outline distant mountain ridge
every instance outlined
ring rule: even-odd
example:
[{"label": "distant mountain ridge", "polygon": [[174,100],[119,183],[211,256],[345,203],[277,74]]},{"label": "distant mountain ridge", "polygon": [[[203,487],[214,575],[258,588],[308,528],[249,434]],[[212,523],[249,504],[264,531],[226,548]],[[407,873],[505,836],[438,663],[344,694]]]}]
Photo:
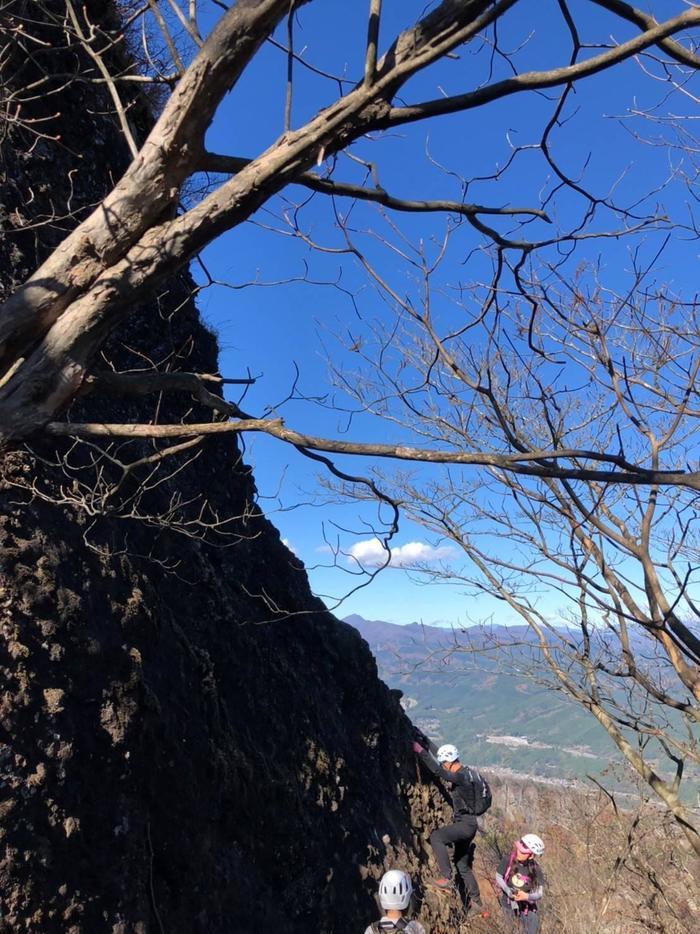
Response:
[{"label": "distant mountain ridge", "polygon": [[[528,626],[448,627],[419,624],[399,625],[380,620],[367,620],[355,613],[344,620],[359,631],[375,657],[381,678],[391,687],[403,691],[402,705],[412,721],[436,742],[454,742],[463,753],[463,760],[486,767],[511,770],[540,778],[568,781],[603,775],[606,784],[622,791],[632,790],[630,775],[616,746],[595,719],[561,691],[547,688],[542,682],[549,675],[540,660],[536,636]],[[700,788],[700,776],[690,765],[686,771],[685,793],[691,802]],[[638,657],[650,657],[648,637],[638,632],[630,637]],[[593,649],[606,653],[606,630],[591,633]],[[539,668],[539,683],[526,674],[529,665]],[[564,631],[572,642],[581,636],[574,628]]]},{"label": "distant mountain ridge", "polygon": [[377,662],[380,676],[390,687],[399,689],[405,694],[402,702],[411,719],[436,741],[453,741],[462,751],[464,760],[495,768],[504,768],[552,779],[578,779],[609,767],[616,753],[605,731],[586,713],[560,693],[546,689],[520,673],[503,671],[497,646],[510,643],[510,661],[524,665],[535,657],[535,636],[527,626],[502,626],[454,628],[419,624],[398,625],[381,620],[368,620],[354,613],[344,620],[358,630],[369,646]]},{"label": "distant mountain ridge", "polygon": [[414,622],[407,624],[398,624],[380,620],[368,620],[358,614],[351,614],[343,619],[358,630],[370,646],[383,641],[391,642],[397,645],[425,645],[450,647],[458,636],[460,645],[484,645],[486,636],[494,642],[512,641],[514,637],[534,644],[535,639],[531,629],[525,625],[515,625],[511,626],[495,625],[487,627],[475,626],[470,627],[440,626]]}]

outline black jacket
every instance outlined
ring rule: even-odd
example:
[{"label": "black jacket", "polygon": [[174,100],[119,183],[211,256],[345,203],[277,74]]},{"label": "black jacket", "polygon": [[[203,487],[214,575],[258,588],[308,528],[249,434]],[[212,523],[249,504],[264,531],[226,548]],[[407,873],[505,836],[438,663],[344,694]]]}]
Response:
[{"label": "black jacket", "polygon": [[473,783],[470,778],[468,770],[461,766],[459,770],[454,772],[445,769],[433,759],[431,754],[425,750],[418,756],[431,773],[449,785],[455,817],[471,816],[475,815],[475,791]]}]

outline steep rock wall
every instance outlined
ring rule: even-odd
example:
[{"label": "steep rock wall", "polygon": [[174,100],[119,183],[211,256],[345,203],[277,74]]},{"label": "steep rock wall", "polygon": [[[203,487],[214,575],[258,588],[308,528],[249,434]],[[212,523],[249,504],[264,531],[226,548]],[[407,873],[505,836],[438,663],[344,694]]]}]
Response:
[{"label": "steep rock wall", "polygon": [[[2,453],[0,502],[0,910],[5,930],[44,932],[339,932],[359,931],[375,914],[371,895],[383,866],[399,862],[417,876],[426,851],[412,828],[431,821],[435,794],[416,783],[415,763],[407,757],[409,730],[396,696],[379,681],[368,647],[351,628],[333,619],[310,593],[305,573],[255,506],[255,487],[233,440],[206,443],[191,465],[183,455],[175,476],[136,471],[113,498],[104,494],[120,469],[91,448],[47,445]],[[42,123],[3,125],[0,272],[3,295],[23,279],[122,173],[129,155],[110,115],[107,94],[95,84],[72,82],[26,105],[22,114]],[[106,349],[105,363],[122,368],[143,366],[145,358],[177,368],[216,371],[216,344],[199,320],[185,275],[127,323]],[[61,0],[29,5],[19,0],[2,8],[10,28],[30,16],[42,42],[32,63],[15,59],[3,79],[27,82],[36,66],[64,74],[84,65],[77,51],[61,49]],[[106,420],[181,416],[194,406],[190,397],[166,400],[78,402],[71,415]],[[456,931],[452,910],[437,899],[423,914]],[[124,461],[154,453],[152,445],[128,445],[109,452]],[[204,506],[207,522],[227,520],[212,536],[194,521]],[[147,127],[146,107],[131,110],[137,133]],[[87,5],[92,18],[108,14],[96,0]],[[146,479],[154,489],[141,496]]]}]

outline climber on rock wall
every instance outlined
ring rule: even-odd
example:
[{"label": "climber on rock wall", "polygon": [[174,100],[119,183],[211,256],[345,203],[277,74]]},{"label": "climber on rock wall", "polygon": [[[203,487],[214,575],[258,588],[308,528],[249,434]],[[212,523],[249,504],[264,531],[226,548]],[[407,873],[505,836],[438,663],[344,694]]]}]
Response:
[{"label": "climber on rock wall", "polygon": [[500,863],[496,875],[496,883],[500,891],[500,900],[503,913],[509,923],[516,925],[518,930],[530,934],[538,934],[540,922],[538,908],[544,889],[544,877],[536,859],[544,854],[544,844],[540,837],[535,834],[526,834],[515,842],[511,851]]},{"label": "climber on rock wall", "polygon": [[458,750],[451,744],[442,745],[437,750],[434,757],[421,743],[413,741],[413,750],[432,774],[447,784],[450,790],[454,815],[453,822],[435,829],[429,838],[439,869],[439,876],[430,883],[440,890],[448,892],[454,891],[450,861],[446,844],[454,844],[454,863],[464,884],[468,907],[481,907],[479,887],[472,869],[474,850],[474,838],[477,831],[477,816],[485,812],[491,804],[491,793],[487,782],[477,770],[464,766],[460,763]]},{"label": "climber on rock wall", "polygon": [[424,926],[415,920],[409,920],[406,916],[411,910],[413,890],[411,880],[407,873],[400,870],[390,870],[382,877],[379,887],[377,898],[383,913],[382,919],[366,927],[365,934],[383,934],[383,932],[406,932],[406,934],[427,934]]}]

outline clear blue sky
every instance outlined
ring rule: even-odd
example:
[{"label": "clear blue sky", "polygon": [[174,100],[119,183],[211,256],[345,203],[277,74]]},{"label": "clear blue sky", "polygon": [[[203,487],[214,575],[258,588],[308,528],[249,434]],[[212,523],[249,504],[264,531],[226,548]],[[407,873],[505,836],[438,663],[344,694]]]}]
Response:
[{"label": "clear blue sky", "polygon": [[[329,392],[328,355],[339,365],[352,360],[333,335],[362,332],[350,298],[329,284],[288,283],[245,288],[212,287],[202,293],[199,303],[204,318],[220,337],[222,374],[234,377],[250,372],[260,377],[245,399],[244,408],[257,415],[276,407],[289,393],[298,366],[300,393],[315,397]],[[396,196],[460,198],[459,184],[429,162],[427,156],[462,176],[488,175],[508,158],[513,144],[535,143],[552,111],[554,92],[547,95],[520,95],[465,114],[440,118],[356,144],[351,152],[377,163],[381,183]],[[340,555],[335,570],[329,544],[371,556],[376,508],[333,505],[318,485],[319,468],[282,444],[260,436],[246,438],[246,460],[253,465],[262,505],[294,551],[307,565],[313,588],[331,604],[359,581],[349,575],[352,564]],[[634,145],[628,129],[646,129],[628,120],[626,129],[618,117],[662,99],[666,89],[644,75],[633,60],[611,72],[580,82],[566,114],[578,114],[553,134],[558,160],[575,176],[586,166],[586,185],[596,193],[606,193],[614,179],[621,178],[618,196],[628,202],[668,175],[670,154],[662,148]],[[265,228],[284,226],[278,215],[289,206],[278,197],[251,222],[220,238],[206,250],[203,257],[213,277],[237,286],[248,282],[271,283],[307,276],[316,283],[342,281],[344,288],[356,293],[362,315],[387,316],[355,261],[347,257],[319,256],[300,241]],[[403,569],[393,568],[346,600],[337,611],[340,616],[353,612],[397,622],[472,622],[493,614],[497,622],[508,622],[511,617],[491,601],[459,588],[415,583]],[[248,156],[256,154],[282,132],[286,57],[268,44],[219,113],[208,137],[212,151]],[[362,68],[367,3],[328,0],[302,8],[295,31],[295,46],[317,68],[356,79]],[[528,40],[514,58],[520,70],[566,64],[569,54],[567,35],[555,0],[519,4],[505,19],[501,34],[502,48],[515,49]],[[446,61],[420,74],[402,93],[403,100],[412,101],[470,90],[487,77],[488,49],[476,54],[464,49],[457,61]],[[500,182],[475,182],[469,189],[469,200],[538,205],[541,188],[551,183],[540,152],[520,156],[515,170]],[[338,437],[348,428],[343,415],[310,402],[291,401],[280,410],[290,428]],[[336,85],[295,67],[294,127],[336,96]],[[586,42],[622,41],[636,32],[583,0],[570,4],[584,26]],[[465,281],[485,271],[479,254],[464,262],[481,238],[466,225],[454,237],[449,276]],[[697,244],[679,242],[664,255],[662,276],[682,289],[692,283],[697,262]],[[394,542],[403,557],[451,560],[441,544],[404,520]],[[329,200],[317,195],[305,212],[305,225],[324,244],[339,245]],[[423,0],[384,3],[381,46],[425,9]],[[414,240],[441,236],[446,220],[438,215],[393,215],[402,232]],[[358,440],[401,440],[399,429],[359,417],[349,433]],[[605,243],[604,267],[612,282],[624,282],[628,243]],[[557,200],[556,216],[565,227],[582,207],[568,195]],[[358,166],[341,156],[335,177],[358,182],[362,177]],[[382,227],[371,208],[363,205],[352,218],[359,225]],[[679,13],[679,0],[653,3],[657,18]],[[404,274],[397,260],[394,269],[378,246],[373,256],[399,281]],[[676,94],[660,111],[690,109],[693,103]],[[337,463],[352,474],[367,471],[370,465],[340,458]],[[580,250],[579,259],[596,257],[602,248],[595,241]],[[641,242],[642,253],[654,254],[659,241],[651,235]],[[507,64],[496,58],[492,80],[509,75]],[[677,209],[685,194],[680,187],[664,195]],[[544,235],[547,226],[539,222],[528,229],[529,236]],[[307,193],[296,187],[287,194],[300,202]],[[556,599],[543,597],[553,617],[557,611]]]}]

